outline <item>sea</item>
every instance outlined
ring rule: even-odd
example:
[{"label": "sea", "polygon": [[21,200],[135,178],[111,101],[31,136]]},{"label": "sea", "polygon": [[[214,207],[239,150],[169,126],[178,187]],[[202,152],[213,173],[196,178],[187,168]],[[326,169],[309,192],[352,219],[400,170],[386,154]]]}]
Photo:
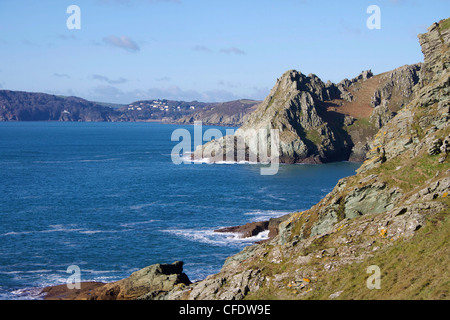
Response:
[{"label": "sea", "polygon": [[[268,236],[267,230],[251,238],[243,239],[236,234],[216,233],[216,229],[264,220],[308,209],[328,194],[340,179],[354,174],[360,163],[343,162],[317,165],[309,164],[281,165],[275,175],[261,175],[261,164],[223,162],[218,164],[184,161],[180,164],[174,161],[174,149],[180,141],[173,138],[178,129],[190,134],[193,149],[198,139],[194,139],[194,126],[187,126],[156,123],[26,122],[0,122],[0,300],[42,299],[41,289],[46,286],[64,284],[72,276],[73,266],[78,267],[80,280],[110,282],[125,278],[135,271],[156,263],[184,262],[184,271],[192,282],[197,281],[220,270],[226,258]],[[202,133],[212,128],[224,134],[234,128],[202,126]],[[190,150],[182,150],[185,157]]]}]

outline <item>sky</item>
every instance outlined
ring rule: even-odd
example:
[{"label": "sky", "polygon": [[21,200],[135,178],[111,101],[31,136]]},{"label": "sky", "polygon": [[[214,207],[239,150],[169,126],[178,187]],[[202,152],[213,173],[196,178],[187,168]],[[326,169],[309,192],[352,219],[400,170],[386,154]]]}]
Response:
[{"label": "sky", "polygon": [[[424,33],[431,24],[450,16],[450,0],[382,0],[323,1],[305,0],[83,0],[0,0],[0,89],[39,92],[68,96],[77,96],[88,100],[124,104],[139,100],[164,99],[210,102],[220,102],[244,98],[262,100],[267,96],[279,77],[288,70],[294,69],[305,74],[313,73],[325,81],[330,80],[336,83],[346,78],[355,78],[361,71],[370,69],[377,74],[405,65],[424,61],[416,34]],[[373,20],[374,11],[366,11],[373,4],[380,9],[379,19]],[[74,20],[74,11],[67,10],[73,4],[80,9],[78,19]],[[379,22],[379,29],[369,29],[367,20]],[[79,28],[68,28],[68,19],[70,26],[79,21]]]}]

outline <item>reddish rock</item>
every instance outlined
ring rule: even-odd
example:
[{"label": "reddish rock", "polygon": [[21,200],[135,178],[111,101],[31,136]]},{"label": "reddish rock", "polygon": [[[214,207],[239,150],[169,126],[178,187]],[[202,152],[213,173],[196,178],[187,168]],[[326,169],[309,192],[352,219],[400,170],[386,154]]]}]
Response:
[{"label": "reddish rock", "polygon": [[213,230],[216,232],[225,233],[239,233],[241,238],[248,238],[256,235],[263,231],[268,230],[269,222],[270,221],[259,221],[261,222],[256,222],[248,223],[244,225],[240,226],[236,226],[223,228],[217,230]]}]

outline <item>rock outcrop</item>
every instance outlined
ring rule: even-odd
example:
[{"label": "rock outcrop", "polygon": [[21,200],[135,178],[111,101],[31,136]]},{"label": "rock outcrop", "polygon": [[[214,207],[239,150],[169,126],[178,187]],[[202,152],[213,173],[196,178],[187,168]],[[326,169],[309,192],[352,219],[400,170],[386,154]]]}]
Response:
[{"label": "rock outcrop", "polygon": [[253,222],[240,226],[227,227],[215,230],[214,229],[215,232],[224,233],[234,233],[238,234],[240,238],[247,238],[255,236],[264,231],[268,230],[269,225],[269,221],[262,221],[260,222]]},{"label": "rock outcrop", "polygon": [[163,296],[176,287],[182,287],[191,284],[190,280],[183,272],[183,262],[179,261],[172,264],[155,264],[135,272],[131,274],[128,278],[111,283],[81,283],[81,290],[67,289],[66,285],[45,288],[43,291],[46,295],[46,300],[133,300],[137,299],[142,300],[156,300]]},{"label": "rock outcrop", "polygon": [[[368,70],[351,80],[345,79],[339,83],[324,82],[313,74],[305,75],[295,70],[286,71],[278,80],[268,96],[248,117],[241,127],[235,132],[234,136],[227,136],[198,147],[192,155],[196,160],[206,158],[211,162],[227,160],[242,161],[242,160],[263,162],[272,157],[270,148],[275,142],[270,131],[274,129],[279,131],[278,158],[280,163],[318,163],[349,160],[354,161],[363,161],[368,150],[368,143],[379,128],[389,121],[412,97],[412,89],[418,81],[421,64],[405,66],[383,74],[375,76]],[[268,148],[260,148],[265,144]]]},{"label": "rock outcrop", "polygon": [[382,84],[376,90],[371,100],[370,104],[374,109],[370,119],[375,125],[379,129],[395,116],[396,113],[406,104],[410,101],[413,94],[413,88],[418,82],[419,78],[419,74],[422,64],[417,64],[413,65],[407,65],[396,69],[391,72],[381,75],[380,80]]},{"label": "rock outcrop", "polygon": [[268,221],[264,221],[252,222],[239,226],[227,227],[216,230],[214,232],[225,233],[233,233],[238,234],[239,237],[243,238],[247,238],[255,236],[264,231],[269,231],[267,240],[258,241],[258,243],[262,243],[273,238],[278,235],[278,228],[281,222],[289,218],[289,214],[283,216],[269,219]]},{"label": "rock outcrop", "polygon": [[[290,163],[303,162],[313,162],[318,163],[326,159],[343,160],[342,155],[345,151],[345,140],[339,140],[325,121],[319,116],[317,108],[318,101],[333,94],[319,78],[314,75],[306,76],[294,70],[290,70],[280,78],[268,96],[249,117],[243,126],[239,128],[233,137],[228,137],[212,142],[208,145],[201,147],[194,152],[194,157],[203,158],[204,154],[213,155],[214,161],[222,161],[227,153],[236,154],[241,151],[245,154],[245,159],[239,160],[249,160],[253,154],[258,161],[261,152],[258,138],[255,139],[255,133],[260,133],[264,129],[266,133],[269,147],[271,142],[270,129],[280,129],[280,162]],[[229,138],[243,141],[241,150],[237,150],[233,141],[229,150]]]}]

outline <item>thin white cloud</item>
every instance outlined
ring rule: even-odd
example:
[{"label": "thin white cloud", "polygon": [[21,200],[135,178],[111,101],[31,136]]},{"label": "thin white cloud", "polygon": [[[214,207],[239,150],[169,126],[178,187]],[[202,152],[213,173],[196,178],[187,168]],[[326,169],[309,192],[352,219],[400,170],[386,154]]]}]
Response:
[{"label": "thin white cloud", "polygon": [[96,74],[92,75],[92,78],[96,80],[100,80],[101,81],[106,82],[109,84],[119,84],[124,83],[128,81],[127,79],[121,77],[115,80],[114,80],[102,75],[101,75]]},{"label": "thin white cloud", "polygon": [[123,35],[119,37],[112,35],[107,37],[103,38],[103,42],[107,44],[121,48],[131,52],[136,52],[140,50],[140,48],[132,39],[127,36]]},{"label": "thin white cloud", "polygon": [[225,48],[220,50],[221,53],[229,54],[244,55],[246,54],[246,52],[240,49],[235,47],[230,47],[232,48]]},{"label": "thin white cloud", "polygon": [[53,75],[60,78],[65,78],[69,79],[71,77],[67,74],[63,73],[54,73]]},{"label": "thin white cloud", "polygon": [[343,34],[353,36],[359,36],[361,33],[361,29],[358,27],[354,26],[343,20],[340,21],[341,33]]},{"label": "thin white cloud", "polygon": [[63,34],[59,34],[57,37],[58,39],[67,41],[70,40],[77,40],[77,36],[76,38],[75,35],[72,34],[68,35]]},{"label": "thin white cloud", "polygon": [[22,43],[27,46],[33,46],[37,47],[41,46],[37,43],[26,39],[21,41],[23,42]]},{"label": "thin white cloud", "polygon": [[166,81],[170,81],[171,79],[170,77],[164,76],[165,77],[155,78],[155,81],[161,82]]},{"label": "thin white cloud", "polygon": [[93,93],[97,96],[104,97],[110,99],[112,98],[117,99],[123,96],[125,94],[121,90],[113,86],[107,85],[100,85],[93,88]]},{"label": "thin white cloud", "polygon": [[217,83],[218,85],[230,88],[237,88],[240,86],[237,84],[229,81],[219,80]]},{"label": "thin white cloud", "polygon": [[201,45],[197,45],[192,49],[195,51],[211,52],[213,51],[209,48],[209,47]]},{"label": "thin white cloud", "polygon": [[261,100],[271,91],[267,88],[261,88],[253,87],[243,96],[231,91],[220,89],[212,89],[203,91],[191,90],[185,90],[176,85],[165,87],[153,87],[145,90],[139,89],[128,91],[124,91],[114,86],[108,85],[95,86],[91,91],[91,100],[97,100],[121,103],[128,103],[139,100],[165,99],[183,101],[188,101],[217,102],[222,102],[236,100],[243,98]]}]

